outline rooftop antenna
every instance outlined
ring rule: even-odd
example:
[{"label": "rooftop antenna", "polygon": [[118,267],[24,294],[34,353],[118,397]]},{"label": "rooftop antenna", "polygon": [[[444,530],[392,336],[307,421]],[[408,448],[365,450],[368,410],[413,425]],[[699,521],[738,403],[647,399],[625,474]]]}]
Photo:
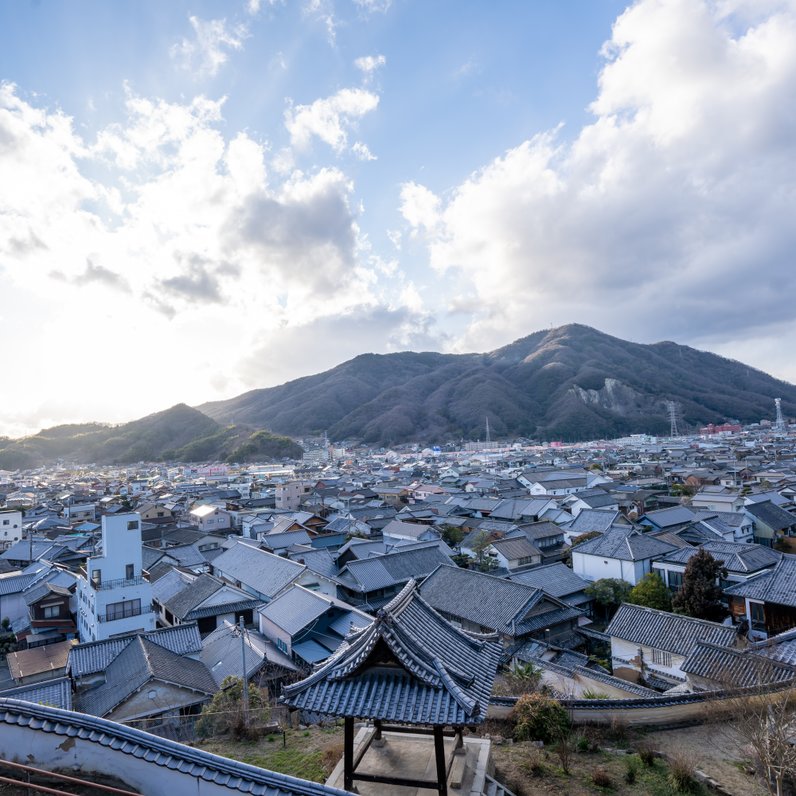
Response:
[{"label": "rooftop antenna", "polygon": [[675,401],[666,401],[670,422],[670,437],[678,437],[677,416],[677,409]]},{"label": "rooftop antenna", "polygon": [[775,424],[775,430],[780,431],[785,431],[785,427],[786,428],[781,405],[781,398],[775,398],[776,417]]},{"label": "rooftop antenna", "polygon": [[486,417],[486,442],[487,446],[490,444],[491,440],[490,432],[488,414]]}]

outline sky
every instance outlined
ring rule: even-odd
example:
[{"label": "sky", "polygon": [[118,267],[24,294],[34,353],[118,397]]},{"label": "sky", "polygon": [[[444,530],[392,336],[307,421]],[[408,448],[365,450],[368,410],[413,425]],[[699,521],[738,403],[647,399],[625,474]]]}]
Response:
[{"label": "sky", "polygon": [[503,0],[113,0],[0,0],[0,338],[5,364],[0,406],[0,435],[17,436],[63,422],[130,420],[181,402],[196,405],[324,370],[361,353],[409,350],[488,351],[541,329],[579,322],[636,342],[673,340],[746,362],[787,381],[796,381],[796,266],[796,0]]}]

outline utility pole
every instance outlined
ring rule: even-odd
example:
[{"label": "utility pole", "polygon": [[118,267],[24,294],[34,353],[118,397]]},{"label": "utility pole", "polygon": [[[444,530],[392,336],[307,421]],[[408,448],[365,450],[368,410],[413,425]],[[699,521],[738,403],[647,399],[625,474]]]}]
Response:
[{"label": "utility pole", "polygon": [[239,629],[241,641],[242,682],[243,694],[243,711],[244,725],[248,728],[249,718],[249,692],[245,658],[245,635],[244,618],[241,614],[239,618]]}]

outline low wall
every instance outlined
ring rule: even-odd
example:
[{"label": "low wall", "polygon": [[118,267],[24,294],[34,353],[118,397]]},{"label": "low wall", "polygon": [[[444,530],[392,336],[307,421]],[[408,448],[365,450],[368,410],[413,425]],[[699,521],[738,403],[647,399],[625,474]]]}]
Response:
[{"label": "low wall", "polygon": [[238,762],[100,718],[17,700],[0,698],[0,758],[49,770],[64,770],[89,779],[92,773],[111,774],[145,796],[165,794],[184,796],[229,796],[233,793],[264,794],[271,796],[345,796],[346,792]]},{"label": "low wall", "polygon": [[[791,682],[767,687],[757,687],[671,696],[664,695],[634,699],[603,699],[599,700],[567,699],[560,700],[575,724],[590,724],[609,725],[615,722],[620,722],[629,727],[671,727],[704,723],[708,718],[738,710],[738,699],[752,699],[766,701],[782,691],[793,690],[796,684]],[[487,718],[504,719],[509,718],[518,697],[493,697],[490,701]]]}]

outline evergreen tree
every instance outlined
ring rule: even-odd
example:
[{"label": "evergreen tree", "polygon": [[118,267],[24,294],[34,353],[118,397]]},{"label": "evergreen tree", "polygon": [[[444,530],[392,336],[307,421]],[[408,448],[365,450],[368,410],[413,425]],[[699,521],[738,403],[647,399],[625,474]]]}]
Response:
[{"label": "evergreen tree", "polygon": [[653,571],[644,576],[631,591],[627,601],[635,604],[664,611],[672,611],[672,601],[670,593],[660,576]]},{"label": "evergreen tree", "polygon": [[616,611],[620,604],[628,600],[632,587],[630,583],[620,579],[612,578],[603,578],[593,582],[585,589],[585,593],[594,599],[595,603],[602,609],[602,614],[606,619],[610,619]]},{"label": "evergreen tree", "polygon": [[701,548],[691,557],[684,572],[682,588],[673,596],[672,604],[675,612],[698,618],[714,621],[721,621],[727,616],[728,611],[719,580],[727,575],[721,564],[707,551]]}]

